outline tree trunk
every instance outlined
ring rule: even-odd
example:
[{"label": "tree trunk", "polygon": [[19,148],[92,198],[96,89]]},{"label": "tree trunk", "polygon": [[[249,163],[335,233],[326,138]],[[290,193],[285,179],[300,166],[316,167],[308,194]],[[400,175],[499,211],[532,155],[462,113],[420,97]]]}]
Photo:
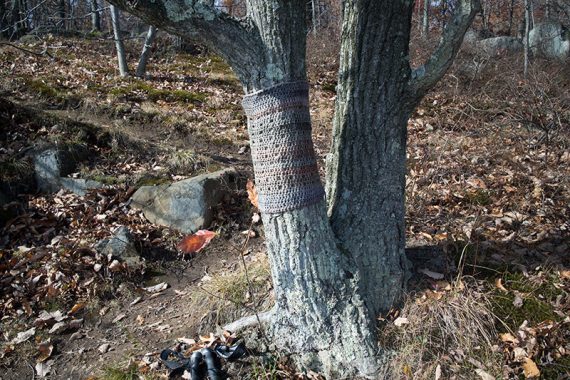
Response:
[{"label": "tree trunk", "polygon": [[242,82],[246,93],[243,104],[247,119],[259,206],[262,213],[276,301],[270,316],[269,331],[275,343],[294,355],[301,367],[323,372],[331,378],[353,378],[357,375],[374,376],[384,353],[376,346],[375,314],[390,307],[401,295],[406,275],[404,224],[404,193],[406,121],[413,108],[449,67],[478,8],[477,0],[461,0],[458,13],[443,33],[442,41],[428,62],[412,73],[409,66],[408,49],[412,8],[412,1],[370,0],[344,0],[341,62],[332,154],[328,164],[330,225],[328,218],[311,138],[308,87],[306,80],[306,0],[248,0],[248,18],[238,21],[212,9],[206,2],[179,2],[155,0],[109,0],[143,17],[149,23],[175,34],[198,38],[228,61]]},{"label": "tree trunk", "polygon": [[423,15],[422,30],[422,34],[425,39],[427,39],[429,34],[429,16],[430,0],[424,0],[423,9]]},{"label": "tree trunk", "polygon": [[530,19],[531,7],[530,0],[524,0],[525,14],[525,20],[524,43],[524,76],[526,79],[528,75],[529,57],[529,41],[530,25],[531,21]]},{"label": "tree trunk", "polygon": [[97,0],[89,0],[89,2],[91,10],[91,31],[94,32],[101,32],[102,28],[101,27],[100,13],[99,6]]},{"label": "tree trunk", "polygon": [[121,77],[126,77],[128,74],[128,67],[126,59],[126,55],[122,38],[120,28],[119,11],[114,5],[110,5],[110,10],[113,30],[118,61],[119,71]]},{"label": "tree trunk", "polygon": [[58,3],[58,10],[59,22],[59,26],[62,30],[66,30],[66,26],[67,22],[66,17],[66,1],[64,0],[59,0]]},{"label": "tree trunk", "polygon": [[8,28],[8,24],[7,22],[9,18],[8,11],[5,0],[0,0],[0,38],[5,37],[3,38],[7,37]]},{"label": "tree trunk", "polygon": [[151,25],[148,30],[144,43],[143,48],[136,71],[136,76],[142,78],[146,75],[146,67],[148,60],[150,56],[151,49],[157,32],[157,28]]},{"label": "tree trunk", "polygon": [[[252,155],[261,208],[264,201],[271,208],[274,188],[264,194],[263,186],[281,182],[286,175],[302,176],[303,182],[312,177],[308,193],[318,196],[300,207],[280,212],[264,212],[263,216],[268,252],[272,270],[276,300],[270,331],[277,341],[296,356],[300,366],[319,370],[334,378],[359,374],[370,376],[377,370],[377,350],[374,319],[365,306],[359,293],[359,276],[349,258],[338,248],[327,217],[324,201],[318,199],[322,193],[310,132],[310,121],[308,105],[308,93],[300,83],[306,80],[305,59],[305,1],[292,1],[281,7],[253,7],[252,14],[256,25],[260,26],[261,37],[268,48],[266,74],[258,80],[248,83],[249,93],[244,100],[252,149]],[[301,112],[293,117],[296,123],[285,122],[281,125],[257,124],[258,115],[266,115],[267,120],[288,119],[287,112]],[[281,86],[291,88],[291,96],[276,103],[276,92]],[[254,112],[252,107],[253,102],[261,106]],[[297,163],[288,162],[291,157],[297,158]],[[267,147],[267,141],[273,141],[273,146]],[[297,199],[303,193],[297,193],[292,199]],[[286,193],[278,196],[287,198]],[[280,168],[275,176],[275,168]]]},{"label": "tree trunk", "polygon": [[406,148],[406,126],[410,110],[403,100],[410,71],[408,56],[408,46],[412,8],[410,3],[376,0],[364,5],[362,1],[344,1],[343,35],[351,36],[342,40],[339,77],[331,154],[327,167],[327,193],[332,226],[341,249],[352,254],[359,270],[365,299],[371,310],[376,314],[386,311],[401,297],[406,276],[404,209],[405,166]]},{"label": "tree trunk", "polygon": [[508,34],[509,36],[512,35],[513,19],[514,14],[514,10],[515,0],[510,0],[509,15],[509,23]]}]

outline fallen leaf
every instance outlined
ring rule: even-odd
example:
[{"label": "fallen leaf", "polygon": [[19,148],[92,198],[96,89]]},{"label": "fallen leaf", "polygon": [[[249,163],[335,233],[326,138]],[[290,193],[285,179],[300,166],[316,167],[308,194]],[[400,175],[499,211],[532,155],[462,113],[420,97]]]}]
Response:
[{"label": "fallen leaf", "polygon": [[150,293],[156,293],[166,289],[169,287],[168,283],[164,282],[163,282],[156,285],[144,288],[142,289]]},{"label": "fallen leaf", "polygon": [[436,280],[440,280],[444,278],[444,275],[440,273],[429,270],[424,268],[424,269],[417,270],[419,271],[417,272],[424,274],[429,277]]},{"label": "fallen leaf", "polygon": [[118,315],[112,320],[112,323],[116,323],[120,321],[126,317],[126,314],[122,313]]},{"label": "fallen leaf", "polygon": [[54,361],[50,359],[50,361],[43,363],[45,362],[40,362],[36,364],[35,369],[36,373],[38,377],[43,378],[47,376],[50,372],[51,371],[51,367]]},{"label": "fallen leaf", "polygon": [[55,324],[54,324],[50,330],[49,331],[50,334],[59,334],[66,330],[67,328],[67,326],[65,322],[59,322]]},{"label": "fallen leaf", "polygon": [[130,304],[130,306],[133,306],[138,303],[142,300],[142,297],[138,296],[140,297],[135,298]]},{"label": "fallen leaf", "polygon": [[441,365],[438,364],[435,370],[435,375],[434,379],[436,380],[440,380],[440,379],[442,375]]},{"label": "fallen leaf", "polygon": [[518,342],[519,344],[519,340],[511,334],[509,333],[504,333],[499,335],[502,342],[513,343],[517,344]]},{"label": "fallen leaf", "polygon": [[184,253],[189,254],[198,252],[206,246],[217,234],[214,232],[206,230],[198,230],[195,234],[189,235],[183,238],[181,242],[178,244],[177,248]]},{"label": "fallen leaf", "polygon": [[136,319],[134,320],[136,321],[138,325],[142,326],[144,324],[145,320],[143,316],[141,315],[137,315]]},{"label": "fallen leaf", "polygon": [[81,302],[78,302],[72,307],[68,313],[68,315],[72,315],[83,309],[85,307],[85,303]]},{"label": "fallen leaf", "polygon": [[247,191],[248,195],[248,198],[253,206],[256,208],[259,208],[258,199],[258,195],[254,184],[252,180],[248,179],[246,186]]},{"label": "fallen leaf", "polygon": [[537,366],[535,362],[533,360],[529,358],[525,358],[523,365],[522,365],[525,377],[528,378],[535,378],[540,376],[540,371]]},{"label": "fallen leaf", "polygon": [[495,380],[495,378],[491,375],[485,371],[481,369],[476,369],[475,372],[482,380]]},{"label": "fallen leaf", "polygon": [[195,340],[190,338],[181,337],[177,339],[177,342],[185,344],[190,346],[196,344],[196,342]]},{"label": "fallen leaf", "polygon": [[495,281],[495,286],[500,290],[503,292],[508,293],[508,290],[504,287],[502,283],[502,279],[501,278],[497,278]]},{"label": "fallen leaf", "polygon": [[104,353],[108,352],[110,349],[110,344],[108,343],[104,343],[98,347],[98,351],[103,354]]},{"label": "fallen leaf", "polygon": [[49,340],[40,343],[38,347],[39,355],[37,359],[37,362],[43,362],[45,361],[52,355],[54,347],[50,340],[48,339]]},{"label": "fallen leaf", "polygon": [[399,317],[394,321],[394,325],[397,327],[401,327],[402,326],[410,323],[408,319],[405,317]]},{"label": "fallen leaf", "polygon": [[28,330],[21,332],[19,332],[16,336],[11,342],[13,344],[19,344],[25,341],[26,341],[35,335],[35,327],[33,327]]},{"label": "fallen leaf", "polygon": [[513,306],[516,308],[521,308],[523,305],[523,301],[522,297],[518,294],[515,294],[515,297],[513,301]]}]

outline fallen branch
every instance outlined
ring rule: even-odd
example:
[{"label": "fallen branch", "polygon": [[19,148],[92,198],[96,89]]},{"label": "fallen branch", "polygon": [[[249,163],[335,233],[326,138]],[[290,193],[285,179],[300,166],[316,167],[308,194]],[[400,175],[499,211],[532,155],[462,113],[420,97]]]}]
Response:
[{"label": "fallen branch", "polygon": [[43,50],[40,52],[36,52],[29,50],[17,45],[7,42],[0,42],[0,45],[4,45],[9,46],[14,48],[36,56],[42,56],[46,55],[51,58],[54,59],[54,57],[48,52],[47,47]]}]

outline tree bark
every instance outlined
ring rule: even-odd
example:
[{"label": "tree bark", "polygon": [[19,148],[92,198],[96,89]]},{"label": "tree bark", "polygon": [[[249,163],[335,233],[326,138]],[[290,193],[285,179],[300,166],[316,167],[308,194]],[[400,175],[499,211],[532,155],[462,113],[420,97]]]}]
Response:
[{"label": "tree bark", "polygon": [[526,79],[528,75],[529,59],[529,41],[530,25],[531,21],[530,19],[531,7],[530,0],[524,0],[525,14],[525,20],[524,43],[524,68],[523,70],[524,76]]},{"label": "tree bark", "polygon": [[331,154],[327,164],[327,193],[332,226],[342,250],[352,253],[359,270],[367,305],[376,314],[387,311],[402,294],[406,268],[405,255],[404,203],[406,132],[406,123],[410,110],[401,102],[410,74],[408,51],[412,6],[410,2],[381,1],[377,0],[363,1],[344,1],[343,30],[338,87]]},{"label": "tree bark", "polygon": [[[408,55],[412,2],[384,0],[345,0],[340,69],[332,151],[327,170],[330,220],[323,200],[290,209],[263,213],[267,250],[271,266],[276,302],[269,327],[274,342],[293,354],[299,366],[323,372],[332,378],[353,378],[357,375],[374,377],[384,354],[376,345],[375,313],[388,309],[401,294],[406,275],[404,223],[404,193],[406,121],[414,106],[445,72],[461,45],[462,37],[475,14],[477,1],[462,0],[459,10],[444,33],[444,38],[434,55],[419,71],[411,72]],[[306,0],[248,0],[248,18],[238,21],[215,9],[212,2],[189,0],[182,2],[155,0],[111,0],[154,25],[170,32],[201,40],[227,60],[241,80],[247,95],[244,101],[248,122],[255,173],[258,180],[274,169],[278,173],[301,153],[299,163],[314,162],[314,153],[310,139],[310,121],[308,109],[308,94],[292,85],[306,81]],[[290,98],[275,95],[276,88],[292,88]],[[303,175],[316,168],[308,165],[293,168]],[[252,99],[265,107],[259,112]],[[269,143],[277,149],[265,149]],[[280,180],[290,174],[280,173]],[[276,120],[285,121],[275,127]]]},{"label": "tree bark", "polygon": [[428,62],[413,72],[410,70],[408,48],[413,8],[411,3],[386,0],[344,0],[343,34],[331,153],[327,163],[327,187],[328,209],[333,229],[342,249],[353,257],[360,274],[363,298],[374,315],[385,312],[401,297],[407,274],[407,262],[404,252],[405,245],[404,202],[406,159],[406,128],[409,115],[428,90],[432,88],[448,69],[459,49],[465,32],[479,9],[479,1],[462,0],[443,34],[442,41]]},{"label": "tree bark", "polygon": [[143,48],[136,71],[136,76],[142,78],[146,75],[146,67],[150,54],[151,50],[157,31],[156,27],[151,25],[148,30],[144,43]]},{"label": "tree bark", "polygon": [[113,5],[110,6],[110,11],[114,36],[118,62],[119,71],[121,77],[126,77],[128,74],[128,67],[126,59],[126,55],[122,38],[121,34],[120,25],[119,12],[117,8]]},{"label": "tree bark", "polygon": [[429,16],[430,0],[424,0],[423,9],[423,10],[422,33],[423,37],[427,39],[429,34]]},{"label": "tree bark", "polygon": [[58,6],[59,26],[62,30],[66,30],[67,21],[66,18],[66,1],[64,0],[59,0],[58,2]]},{"label": "tree bark", "polygon": [[101,32],[102,28],[101,27],[100,13],[99,6],[97,0],[89,0],[89,2],[91,10],[91,31],[94,32]]}]

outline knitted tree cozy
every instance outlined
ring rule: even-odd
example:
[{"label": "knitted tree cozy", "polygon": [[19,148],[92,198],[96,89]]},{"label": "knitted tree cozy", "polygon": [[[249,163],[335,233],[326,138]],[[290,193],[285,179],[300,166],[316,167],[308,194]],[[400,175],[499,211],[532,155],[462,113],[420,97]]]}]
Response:
[{"label": "knitted tree cozy", "polygon": [[304,82],[293,82],[282,84],[247,95],[243,98],[242,104],[247,116],[259,208],[262,213],[279,213],[307,206],[318,202],[324,197],[324,189],[320,180],[311,134],[311,123],[309,109],[308,84]]}]

